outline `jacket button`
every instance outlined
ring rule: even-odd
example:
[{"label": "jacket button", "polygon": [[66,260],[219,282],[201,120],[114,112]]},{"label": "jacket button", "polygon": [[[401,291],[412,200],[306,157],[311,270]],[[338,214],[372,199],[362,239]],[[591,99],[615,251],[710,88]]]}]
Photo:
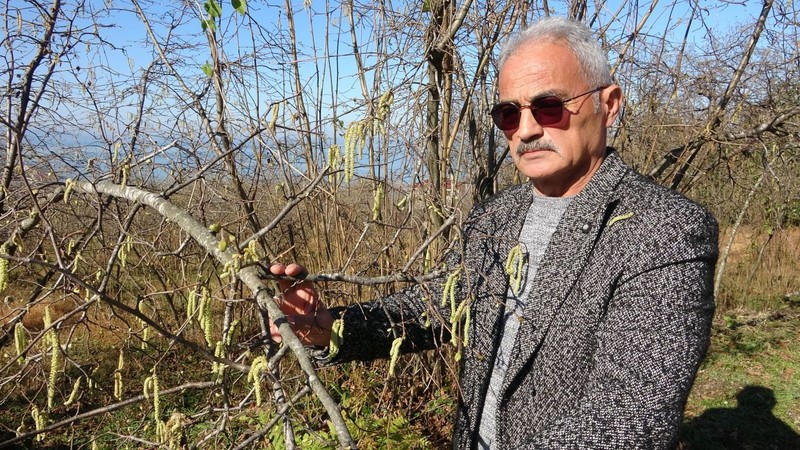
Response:
[{"label": "jacket button", "polygon": [[584,233],[588,233],[590,231],[591,227],[592,226],[588,223],[584,223],[581,227],[581,231]]}]

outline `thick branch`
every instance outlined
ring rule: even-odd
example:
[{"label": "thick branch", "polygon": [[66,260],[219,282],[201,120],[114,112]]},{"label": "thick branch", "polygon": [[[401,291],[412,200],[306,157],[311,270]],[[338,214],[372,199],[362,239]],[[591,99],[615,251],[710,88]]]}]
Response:
[{"label": "thick branch", "polygon": [[[293,332],[280,308],[273,299],[274,293],[267,286],[257,268],[252,265],[240,269],[237,274],[240,279],[253,292],[260,307],[266,309],[277,326],[285,344],[290,347],[308,378],[309,385],[320,400],[334,424],[343,447],[355,448],[355,444],[350,435],[337,404],[327,391],[317,375],[312,362],[304,346]],[[75,186],[76,190],[88,193],[99,193],[127,199],[131,201],[144,204],[156,210],[160,215],[173,222],[190,235],[213,256],[224,265],[236,264],[239,254],[230,248],[220,249],[218,240],[210,231],[187,212],[158,195],[129,186],[123,186],[104,181],[96,184],[81,181]]]}]

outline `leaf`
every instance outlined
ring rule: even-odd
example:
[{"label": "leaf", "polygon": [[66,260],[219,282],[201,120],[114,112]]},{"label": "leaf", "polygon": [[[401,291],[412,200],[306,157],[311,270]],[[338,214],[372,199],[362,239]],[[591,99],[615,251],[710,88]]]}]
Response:
[{"label": "leaf", "polygon": [[211,19],[207,19],[209,20],[201,20],[201,24],[202,30],[205,32],[209,28],[212,33],[216,31],[216,27],[215,22]]},{"label": "leaf", "polygon": [[246,1],[247,0],[231,0],[231,5],[235,10],[236,11],[241,14],[245,14],[247,10]]},{"label": "leaf", "polygon": [[207,0],[204,4],[205,9],[211,18],[215,18],[221,16],[222,10],[221,5],[214,0]]}]

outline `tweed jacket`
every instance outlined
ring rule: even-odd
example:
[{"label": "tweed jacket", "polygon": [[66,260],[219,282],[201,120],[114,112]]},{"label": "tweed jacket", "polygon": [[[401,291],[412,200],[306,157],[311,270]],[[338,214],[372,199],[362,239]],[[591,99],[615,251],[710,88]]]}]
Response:
[{"label": "tweed jacket", "polygon": [[[496,449],[558,449],[581,448],[604,449],[674,449],[685,403],[708,344],[714,306],[712,280],[718,252],[716,221],[704,208],[642,177],[624,163],[614,150],[610,148],[600,168],[567,208],[547,248],[533,283],[498,400],[496,423]],[[376,301],[331,310],[343,321],[340,348],[333,361],[366,360],[388,356],[395,336],[403,336],[402,351],[416,351],[454,342],[462,346],[458,408],[452,447],[458,450],[475,448],[477,431],[501,330],[505,298],[510,282],[505,263],[517,240],[534,193],[531,184],[513,186],[474,207],[464,224],[458,248],[447,256],[447,276],[435,282],[417,285]],[[443,292],[446,279],[457,280],[454,291]],[[466,330],[452,340],[452,330]]]}]

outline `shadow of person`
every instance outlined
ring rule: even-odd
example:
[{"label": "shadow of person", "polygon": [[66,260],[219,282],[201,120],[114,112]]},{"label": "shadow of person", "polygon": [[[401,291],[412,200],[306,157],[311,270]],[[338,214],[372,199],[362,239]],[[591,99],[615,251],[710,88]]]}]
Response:
[{"label": "shadow of person", "polygon": [[800,450],[800,435],[785,423],[773,415],[772,410],[777,403],[773,391],[763,386],[750,385],[743,388],[737,395],[737,408],[714,408],[707,410],[699,416],[684,423],[681,432],[681,445],[677,448],[685,450],[714,450],[731,449],[754,450]]}]

